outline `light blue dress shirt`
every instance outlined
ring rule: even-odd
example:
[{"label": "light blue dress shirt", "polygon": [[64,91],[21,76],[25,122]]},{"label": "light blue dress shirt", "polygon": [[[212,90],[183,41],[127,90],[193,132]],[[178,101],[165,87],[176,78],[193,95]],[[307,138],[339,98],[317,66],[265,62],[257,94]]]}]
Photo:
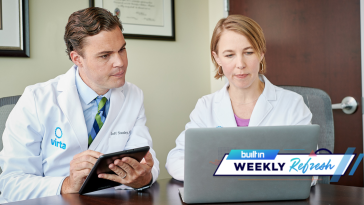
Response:
[{"label": "light blue dress shirt", "polygon": [[[107,117],[110,105],[110,101],[111,91],[110,89],[105,95],[100,96],[93,90],[87,85],[84,82],[80,77],[78,68],[77,67],[75,81],[81,104],[83,111],[84,116],[88,134],[89,135],[90,135],[92,127],[94,123],[96,114],[98,110],[98,105],[102,98],[106,96],[107,100],[105,107],[106,115]],[[102,116],[102,121],[104,122],[105,118],[104,120]],[[84,137],[88,138],[88,136]]]}]

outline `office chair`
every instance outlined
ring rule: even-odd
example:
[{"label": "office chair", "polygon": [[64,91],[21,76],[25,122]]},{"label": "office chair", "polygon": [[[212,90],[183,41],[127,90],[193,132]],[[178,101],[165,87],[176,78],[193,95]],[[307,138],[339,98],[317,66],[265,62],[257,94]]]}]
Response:
[{"label": "office chair", "polygon": [[[312,124],[318,124],[321,128],[318,143],[319,150],[321,148],[325,148],[329,150],[333,153],[334,149],[334,126],[332,109],[331,104],[331,100],[328,94],[322,90],[314,88],[303,87],[297,86],[278,86],[285,89],[295,92],[299,94],[303,97],[305,103],[308,107],[313,115],[312,120]],[[318,183],[323,184],[330,184],[330,176],[319,176]],[[321,154],[325,152],[320,151]]]},{"label": "office chair", "polygon": [[[19,99],[20,97],[20,95],[16,96],[14,96],[8,97],[0,98],[0,152],[3,148],[3,144],[2,137],[5,127],[5,124],[10,113]],[[0,168],[0,173],[2,172]]]}]

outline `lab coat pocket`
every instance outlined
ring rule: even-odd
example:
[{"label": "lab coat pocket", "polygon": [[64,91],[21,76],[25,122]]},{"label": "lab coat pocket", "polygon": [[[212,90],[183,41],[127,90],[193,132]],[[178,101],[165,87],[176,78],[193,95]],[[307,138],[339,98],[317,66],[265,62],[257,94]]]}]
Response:
[{"label": "lab coat pocket", "polygon": [[128,134],[121,134],[119,135],[111,135],[109,139],[109,153],[114,152],[116,152],[124,150],[127,140],[128,142],[129,136]]}]

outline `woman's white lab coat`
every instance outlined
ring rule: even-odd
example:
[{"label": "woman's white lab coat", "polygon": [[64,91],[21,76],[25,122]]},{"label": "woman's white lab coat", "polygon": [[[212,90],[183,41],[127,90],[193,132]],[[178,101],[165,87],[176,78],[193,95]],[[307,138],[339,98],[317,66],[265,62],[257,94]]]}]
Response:
[{"label": "woman's white lab coat", "polygon": [[[302,96],[294,92],[280,88],[274,85],[264,76],[260,74],[260,80],[265,83],[265,87],[255,106],[250,119],[249,126],[267,126],[290,125],[307,125],[311,123],[312,115],[310,111],[304,102]],[[186,130],[190,128],[221,127],[237,127],[229,95],[227,88],[230,84],[226,84],[222,89],[212,94],[204,96],[198,100],[195,108],[190,115],[190,122],[186,124],[185,129]],[[185,130],[178,137],[176,141],[176,147],[170,151],[167,157],[166,169],[173,178],[183,181],[184,179],[184,157],[185,135]]]}]

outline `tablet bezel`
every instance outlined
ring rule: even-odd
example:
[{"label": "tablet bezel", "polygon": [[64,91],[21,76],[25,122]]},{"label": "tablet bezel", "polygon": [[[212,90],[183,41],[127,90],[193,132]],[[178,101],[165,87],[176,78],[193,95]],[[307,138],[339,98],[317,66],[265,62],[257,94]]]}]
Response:
[{"label": "tablet bezel", "polygon": [[101,155],[97,161],[89,174],[80,189],[78,194],[83,194],[104,189],[121,185],[121,184],[113,181],[100,178],[98,178],[98,174],[102,173],[106,173],[115,174],[113,171],[108,168],[109,164],[116,160],[116,159],[120,159],[124,157],[130,157],[135,159],[139,162],[142,160],[149,150],[150,149],[149,145],[144,147],[141,147],[117,152]]}]

